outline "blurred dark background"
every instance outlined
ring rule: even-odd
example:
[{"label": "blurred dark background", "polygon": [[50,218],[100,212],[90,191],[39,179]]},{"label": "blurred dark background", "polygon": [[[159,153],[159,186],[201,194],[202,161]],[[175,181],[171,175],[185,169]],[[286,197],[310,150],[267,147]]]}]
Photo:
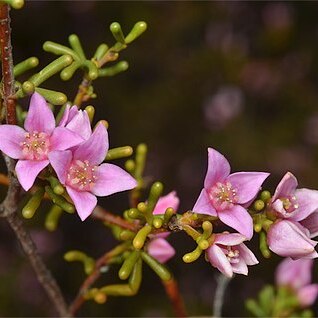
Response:
[{"label": "blurred dark background", "polygon": [[[216,148],[228,158],[234,171],[254,170],[272,172],[264,187],[272,190],[287,170],[297,175],[301,187],[318,188],[317,150],[318,138],[318,5],[310,2],[171,2],[44,1],[27,1],[24,9],[12,12],[12,37],[15,64],[30,56],[39,56],[42,68],[56,57],[42,50],[42,45],[47,39],[66,45],[68,35],[75,33],[80,37],[87,55],[93,55],[96,48],[102,41],[113,45],[113,39],[108,28],[111,22],[120,22],[124,32],[128,32],[135,22],[142,20],[148,22],[148,31],[120,55],[131,64],[129,70],[112,78],[99,79],[95,83],[96,100],[91,102],[97,109],[96,119],[106,118],[110,124],[109,130],[111,147],[126,145],[136,146],[140,141],[149,144],[149,154],[146,173],[153,180],[161,180],[165,185],[165,193],[176,190],[181,200],[180,212],[192,208],[202,187],[207,165],[207,147]],[[43,229],[46,206],[27,224],[40,250],[62,287],[65,297],[71,302],[84,278],[82,267],[77,263],[68,264],[63,261],[63,254],[70,249],[80,249],[97,258],[114,245],[114,240],[104,226],[92,220],[81,223],[75,215],[63,215],[58,231],[50,233]],[[0,316],[37,316],[53,314],[45,295],[7,225],[0,222]],[[184,264],[181,259],[183,254],[195,248],[193,242],[183,234],[171,236],[170,241],[177,249],[177,256],[169,263],[178,281],[190,315],[211,315],[217,271],[202,259],[193,264]],[[173,314],[159,279],[146,269],[140,293],[132,298],[110,298],[104,306],[87,302],[79,313],[83,316],[168,316]],[[245,316],[243,301],[248,297],[253,297],[264,284],[272,282],[277,256],[265,261],[257,250],[257,236],[248,246],[253,246],[260,261],[260,265],[251,267],[249,277],[237,276],[230,284],[226,295],[224,316]],[[45,83],[44,87],[63,91],[70,99],[74,98],[81,76],[77,73],[73,81],[63,83],[57,76]],[[100,200],[102,205],[119,214],[129,204],[125,193]],[[104,282],[119,283],[116,268],[109,271]]]}]

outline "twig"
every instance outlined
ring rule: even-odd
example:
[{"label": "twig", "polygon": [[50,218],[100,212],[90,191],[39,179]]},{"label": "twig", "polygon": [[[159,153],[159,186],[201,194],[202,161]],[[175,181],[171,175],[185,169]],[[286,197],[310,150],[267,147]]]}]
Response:
[{"label": "twig", "polygon": [[[7,156],[4,156],[8,172],[9,188],[5,199],[1,205],[0,215],[6,219],[16,235],[36,274],[39,281],[49,297],[59,315],[65,317],[69,316],[66,304],[64,300],[61,292],[56,282],[42,260],[30,235],[24,226],[22,221],[17,214],[17,209],[21,188],[17,179],[14,173],[15,161]],[[10,7],[6,4],[0,4],[0,43],[2,70],[2,100],[6,115],[6,120],[7,124],[16,124],[16,101],[14,97],[14,83],[11,38],[10,17],[9,13]]]},{"label": "twig", "polygon": [[90,97],[89,98],[88,91],[91,84],[91,81],[87,79],[84,77],[80,85],[79,86],[76,96],[75,96],[73,104],[77,106],[79,108],[81,108],[81,106],[84,101],[88,101]]},{"label": "twig", "polygon": [[225,292],[228,285],[232,278],[229,278],[223,275],[224,274],[219,274],[218,278],[217,279],[217,285],[213,303],[213,317],[222,317],[222,309],[224,301]]},{"label": "twig", "polygon": [[175,279],[173,277],[171,280],[167,281],[162,281],[163,285],[165,288],[166,293],[170,300],[176,317],[187,317],[187,316],[183,300],[182,301],[181,295],[179,291],[178,285]]},{"label": "twig", "polygon": [[100,276],[101,274],[101,268],[109,263],[112,259],[114,257],[124,252],[127,248],[127,243],[122,243],[124,244],[119,245],[110,251],[105,254],[96,261],[95,269],[94,270],[85,280],[81,286],[78,293],[76,297],[69,307],[69,312],[73,317],[83,304],[85,300],[84,296],[87,291],[95,282]]}]

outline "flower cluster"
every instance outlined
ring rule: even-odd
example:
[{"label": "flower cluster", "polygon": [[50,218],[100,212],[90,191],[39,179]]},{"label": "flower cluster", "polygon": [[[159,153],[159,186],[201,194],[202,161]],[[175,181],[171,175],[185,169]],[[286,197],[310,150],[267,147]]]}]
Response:
[{"label": "flower cluster", "polygon": [[127,172],[112,164],[102,163],[108,151],[108,134],[106,129],[100,122],[92,133],[89,119],[85,111],[79,111],[75,105],[71,109],[67,107],[59,124],[56,126],[54,115],[43,97],[35,92],[31,98],[29,109],[23,128],[13,125],[0,125],[0,150],[11,158],[18,159],[15,169],[19,181],[24,190],[28,191],[33,185],[40,172],[49,165],[53,167],[60,181],[65,187],[74,204],[81,219],[85,220],[92,212],[97,203],[96,196],[106,196],[118,192],[131,189],[136,186],[136,182]]}]

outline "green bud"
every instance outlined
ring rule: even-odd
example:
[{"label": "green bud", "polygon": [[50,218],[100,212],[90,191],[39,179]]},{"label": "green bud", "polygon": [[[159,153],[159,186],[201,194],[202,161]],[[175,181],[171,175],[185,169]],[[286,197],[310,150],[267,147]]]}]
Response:
[{"label": "green bud", "polygon": [[45,226],[47,230],[52,232],[56,230],[59,220],[63,212],[63,209],[60,207],[56,205],[53,205],[49,211],[46,217],[45,222]]},{"label": "green bud", "polygon": [[208,241],[204,239],[200,239],[198,242],[198,247],[199,245],[200,249],[205,250],[208,248],[209,248],[210,245]]},{"label": "green bud", "polygon": [[198,246],[195,250],[189,253],[188,253],[183,256],[183,260],[185,263],[189,263],[193,262],[199,258],[202,253],[202,249]]},{"label": "green bud", "polygon": [[168,223],[173,215],[175,214],[175,212],[173,208],[169,207],[170,208],[167,208],[164,214],[164,223]]},{"label": "green bud", "polygon": [[94,55],[94,59],[99,60],[106,54],[108,50],[108,46],[104,43],[103,43],[99,45]]},{"label": "green bud", "polygon": [[172,277],[171,273],[170,272],[164,265],[160,263],[155,259],[145,252],[142,251],[141,254],[142,258],[155,273],[159,276],[161,280],[166,281],[170,280]]},{"label": "green bud", "polygon": [[132,159],[128,160],[125,163],[125,168],[128,172],[133,173],[135,169],[135,164],[134,160],[130,160]]},{"label": "green bud", "polygon": [[136,263],[140,256],[140,251],[133,250],[130,254],[125,260],[122,266],[119,271],[119,278],[122,280],[127,280],[130,275]]},{"label": "green bud", "polygon": [[63,69],[60,74],[60,78],[64,81],[66,81],[72,78],[72,77],[76,71],[81,65],[82,64],[78,61],[74,61],[73,63]]},{"label": "green bud", "polygon": [[262,231],[262,232],[259,233],[260,237],[260,241],[259,244],[260,250],[263,256],[263,257],[268,258],[271,256],[271,253],[269,249],[268,248],[266,237],[266,233]]},{"label": "green bud", "polygon": [[22,210],[22,213],[23,217],[29,219],[33,217],[36,211],[40,205],[43,198],[44,194],[45,193],[44,188],[41,187],[32,195],[30,199],[27,203]]},{"label": "green bud", "polygon": [[97,292],[94,297],[94,301],[99,304],[104,304],[107,300],[107,296],[106,294],[101,292]]},{"label": "green bud", "polygon": [[25,94],[30,95],[34,93],[35,89],[35,85],[31,82],[30,81],[26,81],[24,82],[23,82],[22,86],[22,90]]},{"label": "green bud", "polygon": [[64,254],[64,259],[69,262],[78,261],[82,262],[84,267],[84,270],[87,275],[89,275],[94,271],[95,267],[95,260],[84,253],[80,251],[76,250],[72,250]]},{"label": "green bud", "polygon": [[133,28],[130,32],[126,37],[125,39],[125,43],[128,44],[132,42],[137,38],[147,29],[147,25],[146,22],[140,21],[135,24]]},{"label": "green bud", "polygon": [[81,60],[86,60],[86,59],[82,46],[78,37],[76,34],[71,34],[68,39],[71,47],[77,54]]},{"label": "green bud", "polygon": [[120,44],[125,44],[125,40],[120,24],[117,22],[113,22],[110,26],[110,30],[112,33],[117,42],[122,43]]},{"label": "green bud", "polygon": [[133,239],[135,237],[135,233],[131,231],[127,230],[122,230],[119,235],[119,239],[124,241]]},{"label": "green bud", "polygon": [[84,64],[87,69],[88,69],[88,73],[87,75],[89,80],[94,80],[98,77],[99,73],[98,69],[95,63],[91,61],[85,61]]},{"label": "green bud", "polygon": [[271,193],[269,191],[265,190],[263,191],[262,191],[260,195],[260,199],[266,203],[268,203],[271,198]]},{"label": "green bud", "polygon": [[151,214],[152,216],[152,213],[162,193],[163,189],[163,184],[160,182],[155,182],[151,187],[148,199],[147,208],[147,213]]},{"label": "green bud", "polygon": [[75,212],[75,208],[73,204],[70,203],[63,197],[54,193],[54,191],[49,187],[51,186],[46,186],[45,189],[46,192],[49,196],[53,202],[55,204],[59,206],[65,211],[69,213],[73,213]]},{"label": "green bud", "polygon": [[262,200],[256,200],[253,205],[254,209],[258,212],[264,209],[265,205],[264,201]]},{"label": "green bud", "polygon": [[144,202],[140,202],[139,204],[138,202],[137,208],[140,212],[144,214],[147,213],[147,204]]},{"label": "green bud", "polygon": [[136,159],[135,176],[138,180],[139,179],[142,177],[142,174],[144,170],[146,158],[147,152],[147,146],[144,144],[139,144],[136,149]]},{"label": "green bud", "polygon": [[138,209],[134,208],[132,208],[128,210],[127,214],[129,218],[134,219],[138,219],[143,218],[143,216]]},{"label": "green bud", "polygon": [[161,228],[163,224],[163,222],[162,218],[158,217],[154,217],[153,222],[153,226],[157,229]]},{"label": "green bud", "polygon": [[17,9],[21,9],[24,5],[24,0],[4,0],[2,1],[10,5],[12,8]]},{"label": "green bud", "polygon": [[14,67],[14,76],[17,77],[22,74],[31,69],[37,66],[38,66],[39,62],[38,58],[34,57],[31,57],[19,63],[15,66]]},{"label": "green bud", "polygon": [[133,150],[132,147],[128,146],[124,146],[122,147],[114,148],[109,150],[106,156],[105,160],[112,160],[127,157],[132,155],[133,154]]},{"label": "green bud", "polygon": [[98,70],[98,75],[101,77],[110,77],[118,74],[119,73],[126,71],[128,69],[129,65],[127,61],[121,61],[116,64],[116,65]]},{"label": "green bud", "polygon": [[57,43],[49,41],[46,41],[43,45],[43,50],[57,55],[70,55],[75,61],[79,61],[80,59],[78,55],[71,49],[67,47]]},{"label": "green bud", "polygon": [[92,106],[90,105],[85,107],[85,111],[87,112],[90,122],[91,123],[92,123],[95,113],[95,108]]},{"label": "green bud", "polygon": [[37,92],[43,96],[48,102],[54,105],[64,105],[67,101],[67,96],[64,94],[60,92],[55,91],[36,87],[35,90]]},{"label": "green bud", "polygon": [[138,231],[133,241],[133,244],[134,248],[139,250],[142,249],[149,233],[150,235],[150,231],[151,233],[152,228],[150,225],[146,224],[145,226]]}]

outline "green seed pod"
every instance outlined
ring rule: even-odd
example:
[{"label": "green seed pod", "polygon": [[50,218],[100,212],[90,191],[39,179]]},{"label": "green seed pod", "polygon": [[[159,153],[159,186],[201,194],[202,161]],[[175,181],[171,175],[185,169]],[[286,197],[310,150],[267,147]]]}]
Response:
[{"label": "green seed pod", "polygon": [[147,25],[146,22],[140,21],[136,23],[133,28],[130,32],[126,37],[125,39],[125,43],[128,44],[132,42],[137,38],[147,29]]},{"label": "green seed pod", "polygon": [[35,91],[42,95],[48,102],[54,105],[64,105],[67,101],[67,96],[64,94],[60,92],[55,91],[41,88],[37,87],[35,87]]},{"label": "green seed pod", "polygon": [[98,71],[98,75],[101,77],[110,77],[118,74],[125,71],[129,68],[129,65],[127,61],[121,61],[116,64],[116,65],[105,68],[99,69]]},{"label": "green seed pod", "polygon": [[81,62],[77,61],[74,61],[73,63],[63,69],[60,74],[60,78],[64,81],[66,81],[72,78],[72,77],[76,71],[81,65]]},{"label": "green seed pod", "polygon": [[82,46],[78,37],[76,34],[71,34],[68,39],[71,47],[76,52],[80,59],[81,60],[86,60],[86,59]]},{"label": "green seed pod", "polygon": [[39,207],[43,198],[44,194],[45,193],[44,188],[41,187],[32,195],[30,199],[27,203],[22,210],[22,213],[23,217],[29,219],[33,217],[36,211]]},{"label": "green seed pod", "polygon": [[195,250],[189,253],[188,253],[183,256],[183,260],[185,263],[189,263],[193,262],[199,258],[202,253],[202,249],[198,246]]},{"label": "green seed pod", "polygon": [[37,66],[38,66],[39,62],[38,58],[34,57],[31,57],[19,63],[15,66],[14,67],[14,76],[17,77],[22,74],[31,69]]},{"label": "green seed pod", "polygon": [[71,49],[67,47],[57,43],[50,41],[46,41],[43,45],[43,50],[57,55],[70,55],[75,61],[79,61],[80,59],[78,55]]},{"label": "green seed pod", "polygon": [[122,43],[120,44],[125,44],[125,40],[120,24],[117,22],[113,22],[110,26],[110,30],[112,33],[117,42]]},{"label": "green seed pod", "polygon": [[45,189],[46,192],[49,196],[53,202],[55,204],[59,206],[65,211],[69,213],[74,213],[76,208],[63,197],[54,193],[54,191],[49,187],[51,186],[46,186]]},{"label": "green seed pod", "polygon": [[130,156],[133,154],[133,148],[129,146],[122,146],[124,147],[120,147],[114,148],[109,150],[106,156],[105,160],[111,160],[123,158]]},{"label": "green seed pod", "polygon": [[94,55],[94,59],[99,60],[107,53],[108,49],[108,48],[107,44],[103,43],[99,45]]},{"label": "green seed pod", "polygon": [[145,252],[142,251],[141,254],[142,258],[155,273],[159,276],[161,280],[166,281],[170,280],[172,276],[170,272],[164,265],[160,263],[155,259]]},{"label": "green seed pod", "polygon": [[134,248],[139,250],[142,249],[149,233],[150,235],[150,231],[151,233],[152,228],[150,225],[146,224],[145,226],[138,231],[133,241],[133,244]]},{"label": "green seed pod", "polygon": [[119,278],[122,280],[127,280],[130,275],[136,263],[140,256],[140,251],[135,250],[130,253],[130,254],[125,260],[119,271]]},{"label": "green seed pod", "polygon": [[46,217],[45,222],[45,226],[47,230],[52,232],[56,230],[59,220],[63,212],[63,209],[60,207],[56,205],[53,205],[49,211]]},{"label": "green seed pod", "polygon": [[87,112],[90,122],[91,123],[92,123],[94,118],[95,112],[95,108],[91,105],[85,107],[85,111]]}]

